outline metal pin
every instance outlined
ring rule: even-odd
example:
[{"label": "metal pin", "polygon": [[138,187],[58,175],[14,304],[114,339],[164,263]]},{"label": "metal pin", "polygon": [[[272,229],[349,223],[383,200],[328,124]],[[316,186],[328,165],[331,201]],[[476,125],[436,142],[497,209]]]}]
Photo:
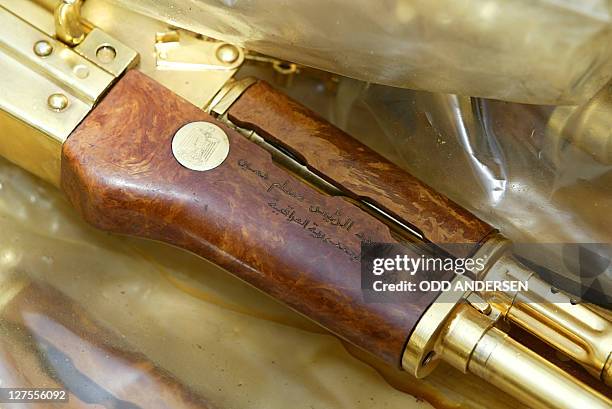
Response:
[{"label": "metal pin", "polygon": [[35,54],[40,57],[46,57],[50,55],[53,51],[53,47],[49,42],[45,40],[42,40],[35,43],[33,49]]},{"label": "metal pin", "polygon": [[69,102],[67,97],[63,94],[59,93],[55,93],[55,94],[50,95],[47,101],[49,108],[57,112],[60,112],[67,108]]},{"label": "metal pin", "polygon": [[96,56],[99,61],[104,64],[106,64],[110,63],[116,58],[117,54],[115,48],[108,44],[104,44],[99,47],[96,52]]},{"label": "metal pin", "polygon": [[225,43],[221,45],[216,52],[216,56],[222,63],[230,64],[234,62],[238,59],[239,55],[239,50],[234,45]]}]

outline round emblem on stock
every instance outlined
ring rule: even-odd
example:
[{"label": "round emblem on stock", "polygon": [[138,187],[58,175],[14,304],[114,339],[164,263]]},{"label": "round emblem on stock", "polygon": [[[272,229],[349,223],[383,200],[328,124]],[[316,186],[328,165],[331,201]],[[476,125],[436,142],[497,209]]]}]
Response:
[{"label": "round emblem on stock", "polygon": [[172,151],[175,158],[180,164],[189,169],[199,171],[205,171],[213,169],[222,164],[229,154],[229,140],[225,132],[217,125],[207,122],[192,122],[185,125],[176,132],[172,141]]}]

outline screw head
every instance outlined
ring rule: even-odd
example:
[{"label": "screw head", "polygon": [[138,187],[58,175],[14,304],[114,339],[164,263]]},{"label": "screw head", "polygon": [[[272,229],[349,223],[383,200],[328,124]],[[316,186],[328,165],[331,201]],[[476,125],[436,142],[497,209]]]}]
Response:
[{"label": "screw head", "polygon": [[35,54],[40,57],[46,57],[50,55],[53,51],[53,45],[47,41],[45,40],[41,40],[37,42],[34,45],[33,49]]},{"label": "screw head", "polygon": [[238,48],[231,44],[223,44],[217,49],[216,53],[216,57],[222,62],[227,64],[231,64],[237,60],[239,56],[239,52]]},{"label": "screw head", "polygon": [[56,93],[49,96],[47,101],[49,108],[57,112],[60,112],[67,108],[67,107],[69,103],[68,99],[64,94],[58,93]]}]

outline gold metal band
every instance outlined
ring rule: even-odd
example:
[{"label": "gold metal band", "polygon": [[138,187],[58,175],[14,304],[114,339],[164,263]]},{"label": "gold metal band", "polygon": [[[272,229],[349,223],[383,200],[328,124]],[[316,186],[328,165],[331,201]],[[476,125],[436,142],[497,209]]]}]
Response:
[{"label": "gold metal band", "polygon": [[250,77],[235,81],[231,81],[225,84],[214,97],[210,103],[205,109],[208,112],[216,116],[222,117],[228,110],[231,106],[249,87],[257,82],[256,78]]},{"label": "gold metal band", "polygon": [[[438,299],[431,305],[420,319],[417,325],[413,331],[407,343],[402,356],[402,368],[418,378],[424,377],[430,374],[435,367],[439,358],[438,354],[436,350],[439,346],[439,340],[447,321],[460,301],[464,299],[464,292],[451,291],[441,293]],[[468,280],[463,277],[457,277],[456,280]]]}]

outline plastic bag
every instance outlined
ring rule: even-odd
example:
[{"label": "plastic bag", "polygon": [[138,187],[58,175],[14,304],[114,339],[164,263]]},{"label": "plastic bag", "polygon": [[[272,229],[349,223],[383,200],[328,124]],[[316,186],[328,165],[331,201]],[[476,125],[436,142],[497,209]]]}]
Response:
[{"label": "plastic bag", "polygon": [[612,76],[612,2],[608,0],[510,0],[449,0],[434,2],[423,0],[387,0],[383,2],[335,0],[329,1],[301,0],[286,2],[269,0],[113,0],[129,8],[206,35],[244,46],[248,49],[361,80],[406,88],[491,98],[526,103],[549,104],[581,104],[594,95]]}]

